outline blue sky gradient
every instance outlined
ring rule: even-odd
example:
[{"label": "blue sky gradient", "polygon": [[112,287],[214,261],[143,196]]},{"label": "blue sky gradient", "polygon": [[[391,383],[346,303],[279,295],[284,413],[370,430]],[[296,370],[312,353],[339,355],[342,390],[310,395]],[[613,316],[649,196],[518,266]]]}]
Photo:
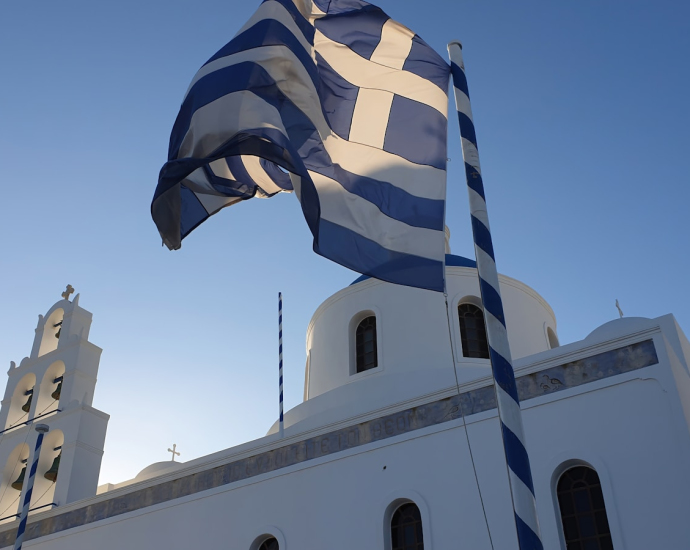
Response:
[{"label": "blue sky gradient", "polygon": [[[323,300],[359,276],[312,253],[311,237],[294,195],[249,201],[226,210],[196,230],[176,253],[163,248],[148,210],[181,98],[196,70],[236,33],[259,3],[243,1],[55,2],[6,0],[0,4],[0,153],[2,188],[0,227],[0,264],[4,299],[0,319],[0,359],[7,365],[29,354],[37,318],[57,300],[68,282],[81,293],[81,305],[95,314],[90,340],[104,349],[94,405],[111,415],[101,482],[117,482],[131,477],[150,463],[169,458],[166,448],[176,442],[184,461],[263,435],[277,415],[277,292],[285,295],[286,407],[301,402],[305,355],[304,334],[311,315]],[[582,339],[598,325],[617,317],[616,297],[627,316],[653,317],[672,312],[690,333],[688,177],[690,167],[689,104],[690,4],[667,0],[503,1],[382,0],[379,5],[446,56],[446,42],[459,38],[463,44],[499,270],[534,287],[555,309],[561,343]],[[474,257],[456,118],[451,116],[447,215],[454,254]]]}]

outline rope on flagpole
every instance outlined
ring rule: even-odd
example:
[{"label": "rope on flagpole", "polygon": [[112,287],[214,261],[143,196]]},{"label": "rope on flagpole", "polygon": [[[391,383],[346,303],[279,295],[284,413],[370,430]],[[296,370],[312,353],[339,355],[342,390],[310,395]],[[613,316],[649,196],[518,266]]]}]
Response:
[{"label": "rope on flagpole", "polygon": [[29,475],[26,481],[26,488],[22,510],[20,516],[20,521],[14,545],[14,550],[21,550],[26,529],[29,511],[33,489],[35,476],[37,471],[44,434],[49,431],[49,427],[44,424],[38,424],[34,427],[38,434],[33,459]]},{"label": "rope on flagpole", "polygon": [[283,397],[283,343],[282,320],[282,293],[279,293],[279,433],[281,440],[284,435]]},{"label": "rope on flagpole", "polygon": [[458,42],[451,42],[448,46],[455,92],[464,159],[479,280],[497,401],[515,520],[520,550],[543,550],[536,510],[536,503],[530,466],[526,445],[517,388],[512,363],[489,223],[476,138],[462,53],[462,45]]}]

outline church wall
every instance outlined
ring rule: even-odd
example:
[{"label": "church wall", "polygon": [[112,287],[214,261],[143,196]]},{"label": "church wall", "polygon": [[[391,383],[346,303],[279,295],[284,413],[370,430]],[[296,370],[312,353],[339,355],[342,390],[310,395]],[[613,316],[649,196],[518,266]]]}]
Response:
[{"label": "church wall", "polygon": [[[36,549],[98,548],[104,550],[127,548],[168,548],[172,550],[199,546],[237,550],[249,549],[255,537],[276,528],[284,535],[285,549],[383,549],[384,519],[387,506],[398,498],[418,499],[428,520],[425,525],[425,549],[454,547],[481,550],[490,548],[461,418],[320,458],[291,467],[31,541]],[[690,435],[684,419],[660,333],[653,335],[660,364],[526,400],[522,406],[545,548],[560,549],[560,523],[554,490],[558,477],[566,467],[583,464],[595,468],[601,480],[615,548],[631,550],[686,550],[690,526],[684,519],[690,506],[690,476],[686,466],[690,460]],[[508,484],[495,409],[468,416],[469,437],[495,548],[515,548]],[[604,345],[615,353],[626,340]],[[522,367],[520,375],[529,372],[529,367]]]}]

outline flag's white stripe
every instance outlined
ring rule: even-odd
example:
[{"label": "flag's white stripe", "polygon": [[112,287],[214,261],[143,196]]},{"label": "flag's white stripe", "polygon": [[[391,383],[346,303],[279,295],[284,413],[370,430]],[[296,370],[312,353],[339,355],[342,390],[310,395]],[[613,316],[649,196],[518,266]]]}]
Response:
[{"label": "flag's white stripe", "polygon": [[[437,200],[445,200],[446,171],[426,165],[415,164],[397,155],[357,143],[348,142],[333,133],[323,115],[317,93],[306,70],[288,48],[281,46],[273,46],[254,50],[253,61],[259,63],[277,83],[280,88],[312,122],[317,129],[330,156],[338,161],[343,168],[355,174],[374,178],[391,183],[415,196]],[[274,108],[250,92],[243,91],[227,95],[197,110],[194,115],[180,151],[179,158],[191,156],[202,157],[211,152],[217,144],[227,140],[240,130],[259,127],[275,127],[285,133],[279,114]],[[212,144],[204,139],[203,144],[189,143],[195,135],[213,136]],[[245,59],[239,54],[225,58],[227,65],[232,65],[234,59]],[[284,61],[285,57],[290,58],[288,63]],[[235,99],[238,94],[242,101]],[[206,128],[216,129],[215,133]]]},{"label": "flag's white stripe", "polygon": [[384,25],[382,29],[381,40],[371,56],[370,61],[390,67],[398,70],[402,70],[412,47],[412,40],[415,34],[409,29],[396,21],[389,19]]},{"label": "flag's white stripe", "polygon": [[[185,94],[185,98],[191,89],[200,79],[217,70],[244,61],[255,61],[257,57],[261,57],[260,53],[267,48],[273,56],[282,55],[282,50],[275,51],[279,48],[290,50],[285,46],[274,46],[264,46],[243,51],[217,59],[205,65],[196,73]],[[275,5],[280,6],[272,10],[277,12],[275,16],[266,17],[260,19],[276,19],[285,25],[300,42],[307,52],[311,54],[312,46],[305,40],[303,35],[292,18],[281,5],[273,2],[261,4],[259,11],[265,6],[269,7]],[[296,63],[301,63],[295,56]]]},{"label": "flag's white stripe", "polygon": [[226,179],[232,180],[236,180],[234,175],[231,171],[225,159],[219,159],[210,163],[209,166],[213,173],[217,176]]},{"label": "flag's white stripe", "polygon": [[210,215],[214,214],[223,208],[240,201],[240,198],[234,197],[217,196],[204,193],[195,192],[195,195]]},{"label": "flag's white stripe", "polygon": [[197,110],[192,117],[191,124],[180,148],[178,158],[194,157],[203,158],[210,154],[222,143],[228,140],[239,131],[251,128],[270,128],[277,129],[286,135],[280,114],[275,108],[250,91],[244,90],[221,97],[215,101]]},{"label": "flag's white stripe", "polygon": [[398,70],[374,63],[362,57],[346,46],[331,40],[317,30],[315,40],[315,49],[340,76],[355,86],[389,91],[401,96],[427,105],[439,111],[443,116],[447,118],[448,98],[446,93],[430,81],[410,72]]},{"label": "flag's white stripe", "polygon": [[[535,497],[529,489],[516,474],[509,469],[509,474],[511,478],[511,485],[513,496],[515,510],[520,510],[520,517],[536,535],[540,533],[537,514],[535,510],[536,506]],[[527,513],[528,509],[531,512]]]},{"label": "flag's white stripe", "polygon": [[471,120],[473,120],[470,101],[469,97],[462,91],[455,86],[455,99],[457,111],[458,111],[466,115]]},{"label": "flag's white stripe", "polygon": [[253,179],[255,183],[259,185],[264,192],[269,195],[282,191],[284,190],[276,185],[261,165],[259,157],[243,155],[242,160],[243,164],[249,175]]},{"label": "flag's white stripe", "polygon": [[378,237],[377,243],[388,250],[422,257],[442,261],[444,256],[444,246],[440,246],[439,231],[413,227],[385,215],[371,202],[347,191],[338,182],[314,172],[309,172],[318,192],[321,209],[321,218],[346,228],[366,238]]},{"label": "flag's white stripe", "polygon": [[379,149],[383,149],[391,109],[394,97],[393,93],[386,91],[360,88],[356,102],[349,134],[349,141],[367,145]]}]

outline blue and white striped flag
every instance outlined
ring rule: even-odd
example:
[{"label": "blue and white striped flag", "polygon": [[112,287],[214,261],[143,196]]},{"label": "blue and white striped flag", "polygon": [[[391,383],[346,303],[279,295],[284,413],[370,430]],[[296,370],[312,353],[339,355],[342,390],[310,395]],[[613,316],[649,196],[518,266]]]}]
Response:
[{"label": "blue and white striped flag", "polygon": [[390,282],[439,291],[444,289],[444,219],[446,188],[446,153],[449,65],[418,36],[374,6],[360,0],[265,0],[240,32],[199,70],[188,90],[172,132],[168,160],[161,171],[151,213],[167,247],[175,250],[192,230],[220,209],[253,197],[269,197],[281,191],[295,191],[314,238],[314,251],[357,272]]}]

